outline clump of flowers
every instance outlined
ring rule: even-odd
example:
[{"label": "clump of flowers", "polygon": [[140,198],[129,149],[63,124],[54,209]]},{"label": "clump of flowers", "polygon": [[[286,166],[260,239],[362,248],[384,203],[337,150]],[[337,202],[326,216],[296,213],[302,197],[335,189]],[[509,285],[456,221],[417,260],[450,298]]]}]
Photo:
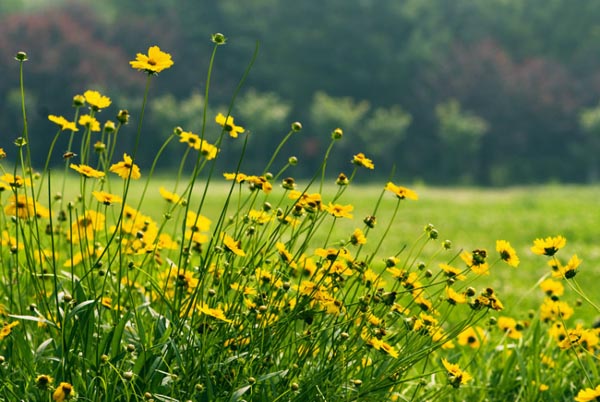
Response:
[{"label": "clump of flowers", "polygon": [[[74,117],[47,116],[61,131],[82,132],[61,155],[65,173],[57,186],[46,170],[38,175],[31,166],[7,166],[5,149],[0,147],[0,189],[1,213],[0,274],[5,285],[0,288],[0,361],[7,385],[0,388],[0,399],[55,400],[242,400],[480,400],[552,393],[553,375],[565,353],[577,357],[581,371],[590,372],[600,348],[598,329],[571,321],[577,310],[564,298],[566,285],[579,292],[574,278],[583,262],[575,255],[565,261],[559,253],[567,244],[563,236],[535,239],[531,253],[548,257],[550,269],[539,283],[544,299],[539,309],[523,317],[510,316],[496,288],[480,282],[494,279],[497,263],[517,268],[522,260],[507,240],[495,241],[496,254],[483,247],[454,251],[451,240],[440,240],[440,231],[430,223],[412,241],[391,245],[383,256],[379,251],[392,230],[398,231],[397,211],[420,199],[416,191],[390,181],[377,188],[378,198],[364,216],[350,195],[356,175],[376,169],[373,161],[360,152],[347,159],[351,174],[328,172],[326,162],[318,167],[313,180],[304,184],[291,173],[299,160],[292,155],[275,175],[270,172],[291,135],[303,129],[299,121],[275,148],[263,172],[242,173],[237,162],[220,171],[219,159],[224,137],[237,138],[247,130],[235,124],[232,115],[219,113],[196,134],[178,127],[158,151],[155,162],[169,146],[183,155],[177,176],[155,186],[155,168],[136,164],[136,148],[116,157],[114,136],[129,122],[129,112],[121,108],[111,120],[102,119],[114,105],[110,97],[91,89],[73,97]],[[152,45],[146,54],[138,53],[130,67],[145,72],[149,81],[174,65],[171,55]],[[597,397],[598,388],[577,389],[569,383],[552,395],[570,394],[579,402]],[[333,128],[327,153],[345,139],[342,128]],[[53,197],[38,182],[47,174],[49,187],[64,189]],[[16,153],[28,147],[28,132],[15,141]],[[226,196],[214,210],[207,204],[215,192]],[[533,358],[542,371],[530,374],[525,363]],[[227,42],[221,33],[212,36],[215,48]],[[94,142],[90,133],[100,131],[103,138]],[[186,157],[197,153],[190,170]],[[504,382],[508,385],[497,390],[489,385]],[[141,132],[139,125],[133,143],[139,143]],[[522,356],[533,348],[535,356]],[[50,148],[47,161],[56,156]]]}]

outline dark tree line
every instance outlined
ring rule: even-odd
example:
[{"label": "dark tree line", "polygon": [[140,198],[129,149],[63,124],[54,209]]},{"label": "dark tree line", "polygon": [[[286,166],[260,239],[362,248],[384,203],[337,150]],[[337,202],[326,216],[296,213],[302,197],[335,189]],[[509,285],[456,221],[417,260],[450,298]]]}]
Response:
[{"label": "dark tree line", "polygon": [[[176,0],[153,2],[138,0],[53,2],[50,9],[25,10],[18,1],[5,2],[0,9],[0,111],[0,136],[4,149],[19,134],[18,77],[13,55],[20,49],[29,53],[26,74],[32,129],[39,138],[35,144],[42,154],[55,130],[46,120],[48,113],[70,115],[71,96],[90,88],[101,90],[113,98],[114,105],[100,117],[111,119],[119,108],[129,108],[135,122],[144,83],[143,76],[129,68],[128,61],[154,43],[172,54],[176,66],[160,75],[152,87],[140,164],[149,167],[155,150],[177,125],[198,133],[208,61],[212,47],[209,34],[222,31],[230,41],[218,52],[209,101],[210,113],[224,110],[258,43],[260,53],[233,110],[237,122],[250,130],[250,144],[244,169],[252,173],[260,169],[277,139],[283,137],[292,121],[302,121],[305,130],[292,141],[281,162],[294,153],[300,160],[294,175],[305,176],[326,148],[331,130],[340,125],[346,133],[331,164],[332,175],[352,169],[347,163],[355,153],[364,152],[375,161],[376,169],[371,175],[386,177],[394,165],[397,176],[407,180],[424,180],[431,183],[500,185],[554,181],[581,182],[596,178],[594,158],[596,128],[580,116],[595,109],[600,88],[600,3],[590,0],[573,3],[566,0],[456,0],[407,0],[388,2],[369,0],[326,0],[319,2],[292,2],[281,0],[234,1]],[[161,166],[172,169],[182,149],[176,144],[168,149]],[[224,165],[239,152],[239,144],[227,144]],[[131,126],[123,133],[121,147],[127,149],[134,131]]]}]

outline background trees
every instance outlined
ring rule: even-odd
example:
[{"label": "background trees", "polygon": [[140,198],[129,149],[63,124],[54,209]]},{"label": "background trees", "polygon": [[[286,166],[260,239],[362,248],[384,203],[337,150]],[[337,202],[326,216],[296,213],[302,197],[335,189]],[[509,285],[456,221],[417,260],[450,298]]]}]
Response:
[{"label": "background trees", "polygon": [[[14,90],[18,84],[13,54],[20,49],[28,52],[31,61],[26,65],[26,84],[33,113],[30,124],[42,132],[54,129],[45,121],[48,113],[69,115],[70,111],[58,109],[70,103],[70,97],[89,88],[104,90],[116,101],[114,108],[128,108],[134,117],[143,80],[128,67],[127,60],[155,43],[172,53],[176,66],[154,83],[151,124],[147,124],[140,164],[150,164],[154,148],[177,124],[194,132],[201,122],[195,108],[203,103],[203,84],[211,45],[208,39],[211,32],[224,32],[229,39],[228,46],[219,52],[210,101],[211,111],[223,111],[258,42],[260,51],[248,81],[233,111],[237,121],[249,129],[251,136],[246,168],[250,170],[269,154],[274,137],[284,135],[291,121],[301,120],[305,129],[290,145],[301,161],[294,174],[303,175],[302,163],[320,155],[332,129],[340,125],[347,134],[340,144],[346,156],[330,163],[331,169],[347,169],[347,162],[355,153],[365,152],[377,162],[373,175],[387,176],[392,166],[403,179],[419,179],[434,183],[468,183],[490,185],[559,181],[584,182],[592,176],[592,152],[580,157],[591,140],[591,129],[579,121],[582,111],[597,104],[600,87],[600,52],[596,51],[600,36],[600,2],[582,0],[575,6],[567,0],[418,1],[325,0],[318,3],[277,0],[232,1],[178,0],[151,2],[137,0],[71,1],[36,2],[36,8],[15,0],[0,5],[0,67],[5,75],[0,83],[0,133],[9,140],[18,135]],[[173,161],[166,157],[162,165],[170,167]],[[123,147],[127,146],[127,132],[123,132]]]}]

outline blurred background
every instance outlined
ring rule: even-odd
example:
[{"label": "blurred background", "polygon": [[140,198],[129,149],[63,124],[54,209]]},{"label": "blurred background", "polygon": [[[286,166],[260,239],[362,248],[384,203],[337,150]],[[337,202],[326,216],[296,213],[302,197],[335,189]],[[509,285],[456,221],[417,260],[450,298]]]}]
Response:
[{"label": "blurred background", "polygon": [[[130,68],[128,62],[153,44],[172,54],[175,65],[153,80],[138,161],[142,168],[149,167],[158,148],[177,125],[199,134],[208,62],[212,50],[211,33],[222,32],[229,41],[218,50],[210,95],[209,141],[220,133],[211,116],[224,112],[258,42],[258,57],[232,111],[237,123],[247,128],[250,136],[243,172],[260,174],[275,145],[287,132],[292,121],[301,121],[304,128],[281,158],[296,155],[301,163],[290,173],[299,178],[311,174],[329,142],[331,130],[342,126],[345,134],[329,166],[333,174],[350,171],[352,155],[362,151],[376,163],[368,178],[386,178],[394,168],[396,179],[438,185],[473,185],[496,186],[539,183],[589,183],[600,179],[598,156],[600,145],[600,2],[592,0],[395,0],[333,0],[307,1],[263,0],[164,0],[157,2],[142,0],[1,0],[0,5],[0,143],[8,152],[13,139],[22,134],[16,51],[26,51],[25,80],[33,151],[41,165],[57,128],[47,120],[48,113],[73,118],[72,97],[92,88],[112,97],[113,105],[98,116],[101,121],[114,120],[118,109],[128,109],[132,116],[129,126],[118,135],[122,151],[131,149],[146,76]],[[176,169],[185,145],[173,143],[160,161],[161,170]],[[220,158],[224,170],[230,170],[243,141],[228,142]],[[53,163],[61,163],[67,140],[61,138]]]}]

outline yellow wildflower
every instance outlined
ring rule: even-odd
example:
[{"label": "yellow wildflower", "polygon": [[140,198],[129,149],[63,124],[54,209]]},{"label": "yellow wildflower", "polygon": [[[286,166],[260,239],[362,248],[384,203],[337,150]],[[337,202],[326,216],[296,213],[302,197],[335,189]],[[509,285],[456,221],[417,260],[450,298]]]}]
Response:
[{"label": "yellow wildflower", "polygon": [[90,178],[100,178],[105,176],[105,173],[94,169],[91,167],[87,165],[81,164],[80,165],[70,164],[70,168],[76,171],[85,177]]},{"label": "yellow wildflower", "polygon": [[225,116],[221,113],[218,113],[215,119],[215,122],[224,128],[225,132],[226,130],[232,138],[237,138],[239,134],[244,133],[245,129],[240,126],[236,126],[234,123],[234,118],[231,116]]},{"label": "yellow wildflower", "polygon": [[365,168],[373,170],[374,169],[374,165],[371,159],[366,158],[364,154],[362,153],[357,153],[359,154],[353,156],[352,163],[358,166],[365,167]]},{"label": "yellow wildflower", "polygon": [[155,74],[171,67],[174,63],[169,53],[162,52],[158,46],[153,46],[148,49],[148,55],[137,53],[136,60],[129,62],[132,68],[145,71],[149,74]]},{"label": "yellow wildflower", "polygon": [[134,164],[131,157],[125,153],[123,155],[123,161],[117,163],[112,165],[109,170],[124,179],[128,179],[130,177],[135,180],[140,178],[141,176],[140,170],[138,166]]},{"label": "yellow wildflower", "polygon": [[48,118],[50,121],[60,126],[61,127],[61,131],[69,130],[73,131],[77,131],[79,130],[76,125],[75,122],[71,122],[62,116],[49,115]]},{"label": "yellow wildflower", "polygon": [[531,247],[531,251],[535,254],[540,255],[552,256],[560,249],[564,247],[566,243],[566,239],[562,236],[557,236],[555,237],[547,237],[544,239],[538,239],[540,238],[534,240],[534,246]]},{"label": "yellow wildflower", "polygon": [[87,90],[83,95],[86,101],[90,107],[93,111],[98,111],[107,107],[110,106],[111,102],[110,98],[102,95],[97,91]]},{"label": "yellow wildflower", "polygon": [[413,200],[418,200],[418,196],[416,192],[405,187],[395,185],[394,183],[390,182],[388,182],[385,187],[385,190],[389,191],[396,195],[399,199],[405,199],[407,198]]},{"label": "yellow wildflower", "polygon": [[83,115],[79,117],[78,124],[80,125],[90,129],[90,131],[94,132],[98,132],[101,131],[100,125],[99,121],[92,116],[88,114],[87,115]]},{"label": "yellow wildflower", "polygon": [[510,244],[510,243],[504,240],[497,240],[496,245],[496,251],[500,254],[500,258],[508,264],[509,266],[516,267],[519,265],[520,261],[514,249]]}]

